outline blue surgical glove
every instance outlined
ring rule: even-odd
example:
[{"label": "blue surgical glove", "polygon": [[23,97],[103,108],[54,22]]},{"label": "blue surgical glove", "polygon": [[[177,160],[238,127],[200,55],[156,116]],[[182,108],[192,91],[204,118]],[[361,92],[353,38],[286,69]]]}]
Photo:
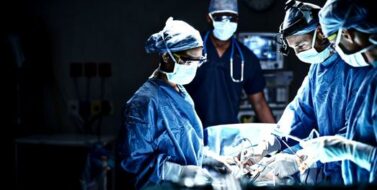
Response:
[{"label": "blue surgical glove", "polygon": [[352,161],[361,167],[369,171],[371,167],[372,158],[377,148],[360,142],[350,140],[345,138],[341,136],[325,136],[317,138],[300,143],[300,145],[304,148],[296,153],[300,157],[304,159],[299,168],[301,172],[305,170],[317,161],[321,161],[323,163],[338,161],[346,160],[350,160]]}]

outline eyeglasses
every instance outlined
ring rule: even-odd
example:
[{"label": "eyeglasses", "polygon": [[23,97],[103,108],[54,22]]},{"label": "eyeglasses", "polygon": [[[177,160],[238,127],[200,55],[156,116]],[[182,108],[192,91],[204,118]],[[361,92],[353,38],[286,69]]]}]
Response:
[{"label": "eyeglasses", "polygon": [[220,13],[217,13],[213,14],[209,14],[210,17],[213,21],[218,22],[222,22],[226,21],[231,22],[237,22],[238,20],[238,15],[234,14],[226,14]]},{"label": "eyeglasses", "polygon": [[207,59],[206,55],[204,56],[198,57],[200,58],[195,58],[181,55],[177,54],[173,54],[176,56],[184,62],[184,64],[190,65],[195,62],[199,63],[198,64],[198,68],[199,67],[204,63],[208,60]]}]

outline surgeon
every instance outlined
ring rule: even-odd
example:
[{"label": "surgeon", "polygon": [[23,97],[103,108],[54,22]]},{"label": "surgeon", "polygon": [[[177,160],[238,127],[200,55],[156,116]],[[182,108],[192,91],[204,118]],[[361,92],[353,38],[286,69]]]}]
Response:
[{"label": "surgeon", "polygon": [[[355,94],[366,74],[370,68],[355,68],[346,64],[331,46],[330,42],[325,37],[319,24],[318,17],[318,13],[321,7],[308,3],[304,3],[297,1],[288,1],[285,9],[286,13],[283,22],[280,27],[280,32],[284,45],[293,49],[298,59],[311,65],[307,76],[304,80],[294,99],[287,107],[278,123],[281,134],[288,134],[303,139],[307,137],[313,129],[318,130],[320,136],[343,134],[345,133],[345,124],[347,120],[346,116],[349,109],[348,105],[352,104]],[[256,162],[258,162],[265,155],[277,149],[276,141],[280,141],[284,148],[286,147],[285,143],[289,146],[298,145],[283,151],[291,155],[277,156],[271,164],[278,165],[284,163],[285,171],[291,171],[276,173],[281,177],[298,172],[298,167],[297,156],[293,154],[299,149],[298,142],[290,140],[287,142],[283,139],[278,140],[277,138],[271,137],[256,147],[249,150],[246,154]],[[311,183],[343,184],[341,175],[340,162],[334,162],[315,166],[320,173],[323,179]]]},{"label": "surgeon", "polygon": [[211,26],[211,30],[204,33],[203,37],[204,45],[203,50],[209,60],[199,68],[197,74],[192,83],[187,86],[187,90],[193,98],[197,112],[203,123],[204,128],[215,125],[239,123],[238,115],[242,91],[245,91],[252,106],[260,122],[267,123],[275,123],[275,120],[264,96],[265,80],[258,59],[253,52],[238,41],[234,35],[237,29],[239,16],[237,0],[210,0],[207,21]]},{"label": "surgeon", "polygon": [[376,149],[377,145],[377,14],[375,10],[375,1],[371,0],[328,0],[320,13],[320,21],[325,35],[335,42],[335,48],[347,64],[357,67],[372,65],[374,68],[364,76],[364,80],[361,84],[356,96],[349,118],[347,125],[347,133],[345,138],[340,136],[330,136],[322,137],[301,144],[305,148],[297,153],[297,154],[306,158],[305,162],[300,166],[304,169],[319,160],[325,163],[335,161],[342,161],[342,171],[345,184],[377,183],[377,153]]},{"label": "surgeon", "polygon": [[146,53],[159,53],[159,66],[152,75],[136,92],[126,103],[123,110],[123,122],[120,147],[121,157],[121,166],[132,178],[129,183],[134,184],[137,189],[158,184],[164,181],[170,181],[177,182],[180,178],[199,176],[206,179],[211,179],[207,171],[201,168],[202,160],[203,136],[202,125],[195,111],[192,99],[182,85],[190,83],[195,76],[197,68],[203,61],[202,51],[203,41],[198,31],[184,21],[176,20],[169,18],[163,30],[150,36],[147,41],[145,47]]}]

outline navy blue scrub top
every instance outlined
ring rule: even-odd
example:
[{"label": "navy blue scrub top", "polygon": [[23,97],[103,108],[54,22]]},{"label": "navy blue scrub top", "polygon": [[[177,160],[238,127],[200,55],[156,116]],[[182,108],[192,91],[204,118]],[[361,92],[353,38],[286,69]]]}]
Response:
[{"label": "navy blue scrub top", "polygon": [[[237,123],[239,122],[237,115],[238,115],[242,89],[243,88],[248,95],[262,92],[265,86],[265,80],[262,73],[259,60],[254,53],[245,46],[237,41],[240,47],[244,57],[244,81],[239,83],[232,81],[230,74],[230,63],[231,45],[227,50],[222,57],[219,57],[213,44],[209,36],[205,43],[207,52],[207,57],[208,61],[198,68],[195,78],[190,84],[186,85],[187,90],[193,99],[195,104],[195,108],[203,124],[204,128],[209,126],[222,124]],[[241,78],[241,58],[237,48],[234,46],[233,63],[233,76],[236,80]]]}]

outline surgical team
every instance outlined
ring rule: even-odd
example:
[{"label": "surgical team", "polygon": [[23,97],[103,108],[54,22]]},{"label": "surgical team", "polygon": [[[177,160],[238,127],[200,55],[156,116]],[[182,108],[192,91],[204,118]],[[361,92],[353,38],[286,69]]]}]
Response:
[{"label": "surgical team", "polygon": [[[147,188],[167,182],[179,183],[183,178],[199,178],[209,182],[214,177],[204,166],[212,165],[221,166],[231,176],[233,164],[247,168],[248,172],[259,171],[258,176],[266,174],[278,178],[293,177],[301,184],[315,185],[319,184],[344,185],[373,184],[377,183],[377,17],[374,0],[328,0],[322,8],[314,4],[291,0],[286,2],[284,18],[278,30],[283,54],[294,53],[300,61],[311,65],[306,77],[292,102],[287,106],[280,120],[276,122],[263,94],[265,83],[259,62],[255,55],[234,37],[239,17],[237,0],[210,0],[207,19],[209,25],[212,29],[202,34],[186,22],[169,18],[162,30],[150,36],[145,45],[146,52],[158,55],[158,67],[148,79],[122,107],[123,119],[119,141],[120,165],[129,177],[125,179],[137,189]],[[232,158],[214,155],[205,148],[205,128],[215,125],[237,123],[238,110],[242,89],[246,92],[248,98],[261,122],[266,123],[277,123],[274,133],[267,136],[257,145],[242,151]],[[314,130],[318,131],[318,137],[297,142],[296,138],[305,140]],[[274,169],[260,170],[261,166]]]}]

